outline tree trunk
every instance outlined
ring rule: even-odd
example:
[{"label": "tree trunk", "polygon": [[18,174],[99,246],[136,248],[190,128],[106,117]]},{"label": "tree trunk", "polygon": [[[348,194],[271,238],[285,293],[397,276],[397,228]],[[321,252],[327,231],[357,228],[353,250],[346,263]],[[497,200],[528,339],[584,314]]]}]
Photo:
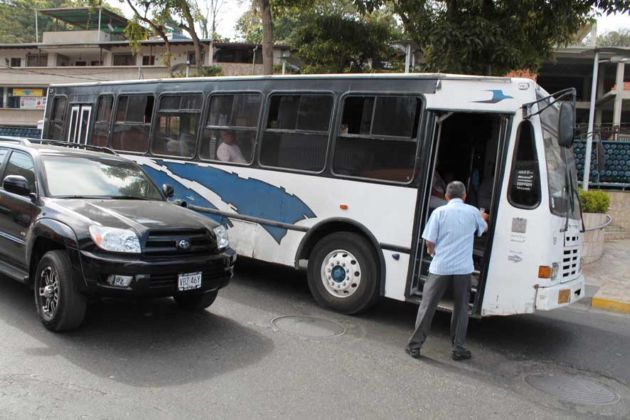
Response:
[{"label": "tree trunk", "polygon": [[272,18],[270,4],[270,0],[258,0],[259,4],[263,27],[263,38],[262,42],[263,56],[263,73],[269,75],[273,74],[273,33]]}]

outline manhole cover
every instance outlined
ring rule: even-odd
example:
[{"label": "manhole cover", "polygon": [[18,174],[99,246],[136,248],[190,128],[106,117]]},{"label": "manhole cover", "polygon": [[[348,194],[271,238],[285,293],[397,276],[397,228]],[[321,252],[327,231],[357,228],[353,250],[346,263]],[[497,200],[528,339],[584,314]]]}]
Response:
[{"label": "manhole cover", "polygon": [[542,392],[552,395],[563,401],[583,405],[603,405],[615,403],[619,399],[618,395],[607,387],[587,377],[562,373],[552,373],[548,374],[536,374],[527,376],[525,379],[528,384]]},{"label": "manhole cover", "polygon": [[320,318],[304,316],[284,316],[273,319],[271,322],[273,326],[290,333],[310,338],[325,338],[339,336],[345,333],[345,328],[336,322]]}]

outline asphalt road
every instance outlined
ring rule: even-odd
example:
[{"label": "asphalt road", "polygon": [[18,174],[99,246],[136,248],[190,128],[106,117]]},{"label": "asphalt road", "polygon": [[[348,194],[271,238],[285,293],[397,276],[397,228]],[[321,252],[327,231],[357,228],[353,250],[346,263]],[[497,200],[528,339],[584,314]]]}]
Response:
[{"label": "asphalt road", "polygon": [[416,306],[387,300],[362,317],[343,316],[320,308],[311,300],[304,277],[289,269],[240,261],[236,278],[206,313],[182,313],[169,298],[141,306],[111,300],[91,309],[89,320],[80,330],[66,334],[53,334],[45,330],[36,318],[31,291],[9,280],[0,281],[0,418],[323,418],[327,419],[346,418],[527,418],[630,418],[630,317],[598,312],[581,305],[541,315],[494,318],[471,322],[468,342],[474,358],[467,362],[453,362],[449,357],[448,314],[438,314],[421,360],[410,359],[403,350],[415,317]]}]

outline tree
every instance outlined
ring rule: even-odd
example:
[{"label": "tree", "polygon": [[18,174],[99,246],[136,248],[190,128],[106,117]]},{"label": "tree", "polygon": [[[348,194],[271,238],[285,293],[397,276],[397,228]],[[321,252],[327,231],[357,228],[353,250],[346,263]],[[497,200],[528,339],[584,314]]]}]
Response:
[{"label": "tree", "polygon": [[164,5],[143,1],[121,0],[121,2],[125,1],[132,11],[134,15],[125,29],[125,34],[129,40],[132,48],[136,53],[139,49],[141,41],[147,39],[148,32],[143,24],[147,25],[154,34],[158,36],[164,41],[166,51],[163,57],[163,61],[166,66],[170,68],[172,59],[171,46],[168,34],[168,28],[167,24],[172,20],[169,7],[159,7]]},{"label": "tree", "polygon": [[262,22],[262,39],[263,61],[263,74],[273,74],[273,27],[271,9],[270,0],[257,0]]},{"label": "tree", "polygon": [[618,31],[612,31],[602,35],[598,36],[597,41],[597,47],[630,47],[630,29],[622,29]]},{"label": "tree", "polygon": [[218,37],[217,29],[218,15],[223,5],[223,0],[203,0],[203,7],[197,5],[198,9],[204,11],[200,24],[204,38],[213,40]]},{"label": "tree", "polygon": [[565,45],[570,42],[574,33],[591,18],[595,7],[600,13],[610,14],[617,11],[622,12],[630,10],[630,2],[609,0],[396,0],[354,0],[359,9],[367,13],[377,10],[385,4],[390,5],[402,21],[407,37],[416,43],[423,52],[426,70],[434,71],[479,74],[503,74],[514,69],[536,69],[550,56],[557,45]]},{"label": "tree", "polygon": [[[0,43],[27,43],[36,41],[35,28],[35,10],[49,8],[74,7],[88,6],[88,1],[72,0],[4,0],[0,2]],[[55,22],[47,17],[40,15],[38,19],[38,29],[40,34],[45,31],[49,31],[55,29]]]}]

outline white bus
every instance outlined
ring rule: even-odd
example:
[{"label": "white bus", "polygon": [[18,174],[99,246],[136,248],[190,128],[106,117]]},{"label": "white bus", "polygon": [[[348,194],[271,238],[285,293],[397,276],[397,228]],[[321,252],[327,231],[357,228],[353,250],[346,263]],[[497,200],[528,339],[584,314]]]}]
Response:
[{"label": "white bus", "polygon": [[489,231],[474,243],[475,270],[470,305],[473,316],[521,314],[556,308],[575,302],[586,294],[580,259],[582,222],[577,195],[576,170],[573,155],[574,91],[550,96],[531,80],[434,74],[326,75],[151,80],[51,86],[42,137],[111,148],[141,164],[157,183],[173,186],[173,198],[227,226],[232,246],[239,255],[306,270],[310,290],[317,303],[344,313],[356,313],[369,307],[381,296],[402,301],[420,302],[429,260],[420,234],[433,207],[440,205],[440,183],[456,178],[467,184],[469,204],[486,209],[490,216]]}]

